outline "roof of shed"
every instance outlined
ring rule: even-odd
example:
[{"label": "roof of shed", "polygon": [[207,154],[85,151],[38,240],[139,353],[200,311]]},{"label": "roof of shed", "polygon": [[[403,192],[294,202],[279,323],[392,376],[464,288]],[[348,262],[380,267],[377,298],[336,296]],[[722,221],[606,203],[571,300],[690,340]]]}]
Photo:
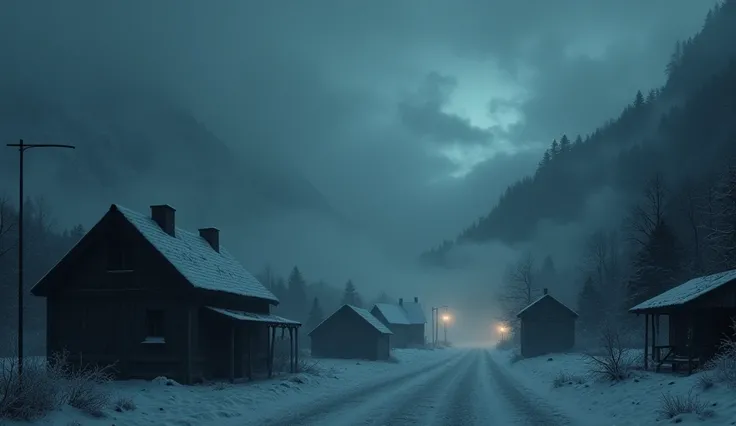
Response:
[{"label": "roof of shed", "polygon": [[319,328],[325,323],[329,321],[338,313],[346,310],[355,314],[362,318],[365,322],[371,326],[377,331],[382,334],[394,334],[382,322],[367,310],[351,305],[345,304],[321,322],[310,331],[309,335]]},{"label": "roof of shed", "polygon": [[408,320],[410,324],[415,325],[422,324],[426,324],[427,321],[423,309],[422,305],[418,302],[403,302],[402,306]]},{"label": "roof of shed", "polygon": [[517,316],[518,318],[522,317],[526,313],[532,311],[544,301],[549,300],[559,305],[569,311],[573,316],[578,317],[578,314],[573,310],[563,303],[549,294],[545,294],[537,299],[533,302],[518,312]]},{"label": "roof of shed", "polygon": [[398,305],[383,303],[376,303],[375,307],[384,317],[389,324],[407,325],[411,323],[407,317],[405,311]]},{"label": "roof of shed", "polygon": [[713,291],[736,280],[736,269],[705,276],[694,278],[678,286],[656,296],[633,307],[628,311],[634,313],[666,308],[680,307]]}]

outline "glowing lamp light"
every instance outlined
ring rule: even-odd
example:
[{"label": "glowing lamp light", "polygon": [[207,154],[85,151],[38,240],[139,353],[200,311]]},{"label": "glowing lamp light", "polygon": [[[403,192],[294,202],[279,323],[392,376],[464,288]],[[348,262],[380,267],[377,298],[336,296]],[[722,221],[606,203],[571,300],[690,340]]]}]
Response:
[{"label": "glowing lamp light", "polygon": [[444,314],[443,316],[442,314],[441,320],[446,323],[450,321],[451,319],[450,315],[446,314]]},{"label": "glowing lamp light", "polygon": [[506,326],[500,325],[499,324],[498,328],[499,333],[505,333],[509,330],[508,329]]}]

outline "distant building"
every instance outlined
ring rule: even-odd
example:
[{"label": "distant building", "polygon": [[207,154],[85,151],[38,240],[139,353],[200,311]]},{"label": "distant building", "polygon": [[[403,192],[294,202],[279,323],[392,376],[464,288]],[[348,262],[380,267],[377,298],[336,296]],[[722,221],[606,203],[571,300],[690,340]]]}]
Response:
[{"label": "distant building", "polygon": [[368,311],[351,305],[344,305],[327,318],[309,333],[311,340],[311,353],[313,357],[322,358],[338,358],[378,360],[387,360],[390,355],[390,338],[393,333]]},{"label": "distant building", "polygon": [[422,306],[419,302],[418,297],[414,297],[414,302],[405,303],[400,297],[398,304],[391,304],[383,303],[377,304],[372,308],[371,313],[390,329],[394,334],[391,339],[393,347],[397,348],[416,347],[424,346],[425,342],[425,334],[426,318]]},{"label": "distant building", "polygon": [[552,353],[566,352],[573,348],[575,343],[575,324],[578,314],[549,294],[544,288],[544,295],[520,311],[517,316],[520,320],[520,333],[521,355],[525,357],[532,357]]},{"label": "distant building", "polygon": [[645,315],[644,356],[644,368],[648,367],[649,362],[653,363],[657,371],[663,366],[676,370],[683,366],[689,373],[712,357],[718,352],[724,336],[734,336],[733,323],[736,318],[736,269],[692,279],[683,284],[632,307],[629,312]]},{"label": "distant building", "polygon": [[274,338],[277,329],[285,329],[295,336],[300,323],[270,314],[270,307],[278,304],[278,299],[244,268],[219,242],[219,231],[214,228],[201,228],[197,234],[175,227],[175,209],[167,205],[151,206],[150,217],[113,204],[103,218],[31,289],[34,295],[47,298],[47,351],[49,355],[64,350],[68,351],[72,362],[115,364],[119,378],[152,378],[165,375],[183,383],[191,383],[201,378],[230,378],[251,377],[254,371],[272,372]]}]

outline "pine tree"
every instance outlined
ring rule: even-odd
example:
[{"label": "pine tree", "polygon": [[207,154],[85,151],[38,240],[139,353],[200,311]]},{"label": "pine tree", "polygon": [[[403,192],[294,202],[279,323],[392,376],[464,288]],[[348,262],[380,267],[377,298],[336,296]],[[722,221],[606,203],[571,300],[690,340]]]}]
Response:
[{"label": "pine tree", "polygon": [[378,304],[379,303],[387,304],[392,303],[393,299],[390,298],[385,292],[381,292],[379,296],[377,298],[375,302],[376,303]]},{"label": "pine tree", "polygon": [[345,290],[344,291],[342,300],[342,304],[346,304],[358,307],[362,307],[362,301],[354,285],[351,280],[348,280],[345,286]]},{"label": "pine tree", "polygon": [[540,171],[545,168],[550,164],[551,160],[551,155],[550,150],[546,150],[543,155],[542,159],[539,164],[538,167],[538,171]]},{"label": "pine tree", "polygon": [[318,298],[315,297],[313,300],[312,306],[308,315],[307,320],[305,324],[308,331],[312,330],[324,320],[324,315]]},{"label": "pine tree", "polygon": [[552,143],[550,147],[550,152],[551,158],[555,158],[559,153],[560,151],[559,144],[555,138]]},{"label": "pine tree", "polygon": [[306,283],[299,269],[295,266],[292,270],[288,280],[288,286],[287,290],[288,300],[288,313],[293,316],[295,320],[302,321],[305,319],[307,311]]},{"label": "pine tree", "polygon": [[643,106],[645,102],[642,92],[639,89],[636,94],[633,106],[635,107],[633,108],[639,108]]},{"label": "pine tree", "polygon": [[583,143],[583,139],[582,139],[581,135],[578,134],[574,142],[574,145],[577,146],[581,145]]},{"label": "pine tree", "polygon": [[603,320],[604,310],[600,308],[604,307],[604,299],[600,290],[593,281],[592,277],[588,276],[578,296],[577,311],[579,316],[578,321],[581,325],[582,330],[585,332],[594,333],[599,327]]},{"label": "pine tree", "polygon": [[654,90],[650,90],[647,96],[646,101],[647,104],[652,104],[656,100],[657,94],[655,90],[653,89]]},{"label": "pine tree", "polygon": [[670,289],[677,283],[681,273],[681,258],[678,242],[673,230],[664,220],[660,220],[656,225],[649,238],[637,254],[634,260],[634,273],[629,283],[629,299],[632,304],[639,303]]},{"label": "pine tree", "polygon": [[566,135],[563,135],[559,143],[559,152],[561,153],[565,153],[570,151],[571,145],[570,141]]}]

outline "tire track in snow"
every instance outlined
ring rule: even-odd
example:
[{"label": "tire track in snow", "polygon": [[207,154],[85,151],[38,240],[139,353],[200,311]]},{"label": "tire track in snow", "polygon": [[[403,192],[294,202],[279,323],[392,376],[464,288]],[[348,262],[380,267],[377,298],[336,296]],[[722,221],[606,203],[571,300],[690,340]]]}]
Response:
[{"label": "tire track in snow", "polygon": [[380,396],[386,391],[406,385],[417,378],[440,369],[444,370],[449,365],[453,366],[459,363],[469,355],[465,351],[429,364],[421,368],[404,373],[379,382],[354,388],[353,390],[344,392],[336,397],[328,397],[312,403],[303,409],[297,407],[287,415],[275,418],[258,419],[254,424],[266,426],[293,426],[319,424],[317,425],[328,425],[321,419],[334,413],[343,412],[344,407],[353,405]]},{"label": "tire track in snow", "polygon": [[489,426],[495,424],[489,406],[491,395],[485,383],[484,374],[487,370],[485,357],[482,350],[474,350],[475,358],[468,369],[463,374],[458,376],[449,388],[444,396],[446,398],[437,415],[430,424],[437,426]]},{"label": "tire track in snow", "polygon": [[[486,349],[485,356],[490,375],[489,379],[493,382],[497,391],[506,401],[505,407],[507,408],[505,415],[509,418],[504,424],[511,422],[526,426],[562,426],[575,424],[568,418],[560,413],[546,401],[538,396],[532,391],[525,388],[506,374]],[[499,403],[499,407],[505,406]]]}]

